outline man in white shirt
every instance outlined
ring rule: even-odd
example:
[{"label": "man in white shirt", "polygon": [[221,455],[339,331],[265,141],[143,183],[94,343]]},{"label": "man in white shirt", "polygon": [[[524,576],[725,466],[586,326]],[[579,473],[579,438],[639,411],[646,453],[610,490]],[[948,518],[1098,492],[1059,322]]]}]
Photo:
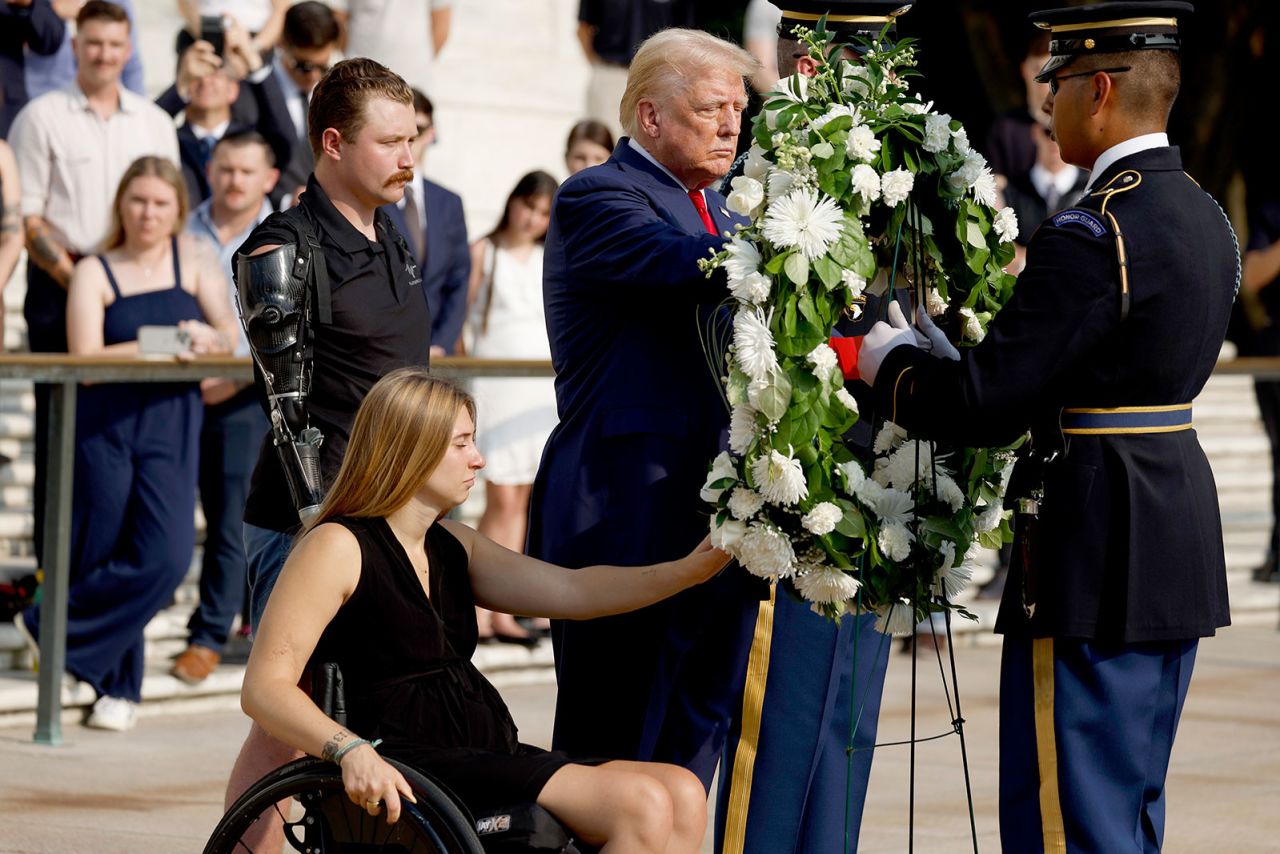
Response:
[{"label": "man in white shirt", "polygon": [[453,0],[336,0],[333,5],[344,30],[344,52],[348,57],[364,56],[378,61],[400,74],[412,87],[431,92],[433,67],[450,34]]},{"label": "man in white shirt", "polygon": [[[31,352],[65,352],[67,348],[65,305],[66,291],[76,260],[96,251],[107,233],[111,208],[120,178],[135,159],[153,154],[178,162],[178,148],[172,121],[159,107],[121,86],[120,75],[131,53],[129,17],[121,7],[104,0],[88,0],[77,15],[77,34],[72,41],[78,68],[74,85],[33,99],[17,116],[8,136],[17,160],[22,189],[21,205],[28,250],[28,288],[24,308]],[[37,554],[41,549],[48,389],[37,385],[35,506]]]}]

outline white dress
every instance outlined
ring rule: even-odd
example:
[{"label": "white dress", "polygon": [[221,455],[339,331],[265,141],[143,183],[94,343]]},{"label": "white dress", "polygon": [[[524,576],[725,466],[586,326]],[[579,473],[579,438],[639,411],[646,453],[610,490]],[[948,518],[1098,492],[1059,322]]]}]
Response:
[{"label": "white dress", "polygon": [[[477,443],[488,464],[479,475],[498,485],[532,484],[547,440],[558,421],[553,379],[546,377],[528,378],[476,378],[471,385],[477,404]],[[550,359],[542,296],[543,248],[537,244],[523,263],[502,248],[495,251],[491,243],[486,243],[485,264],[491,295],[483,284],[473,306],[470,324],[474,334],[471,354],[479,358]],[[483,321],[486,299],[490,300],[486,325]]]}]

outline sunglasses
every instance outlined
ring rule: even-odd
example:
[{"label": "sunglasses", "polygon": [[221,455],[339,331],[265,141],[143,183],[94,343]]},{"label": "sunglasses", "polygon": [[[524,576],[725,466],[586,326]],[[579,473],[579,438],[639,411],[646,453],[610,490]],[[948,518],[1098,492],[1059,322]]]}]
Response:
[{"label": "sunglasses", "polygon": [[331,66],[326,63],[315,63],[299,59],[285,52],[284,58],[289,66],[294,70],[302,74],[306,74],[316,72],[323,74],[328,72]]},{"label": "sunglasses", "polygon": [[1102,68],[1051,77],[1048,82],[1051,94],[1055,95],[1058,93],[1060,81],[1078,77],[1092,76],[1098,73],[1104,73],[1113,74],[1126,72],[1132,69],[1129,65],[1124,67]]}]

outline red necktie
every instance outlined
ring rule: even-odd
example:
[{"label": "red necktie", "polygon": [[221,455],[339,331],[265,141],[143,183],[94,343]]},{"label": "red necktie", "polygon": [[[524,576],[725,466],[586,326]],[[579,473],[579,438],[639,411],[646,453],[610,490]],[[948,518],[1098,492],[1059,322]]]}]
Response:
[{"label": "red necktie", "polygon": [[688,194],[700,216],[708,233],[713,235],[717,235],[717,231],[714,224],[701,191],[697,190],[693,190]]}]

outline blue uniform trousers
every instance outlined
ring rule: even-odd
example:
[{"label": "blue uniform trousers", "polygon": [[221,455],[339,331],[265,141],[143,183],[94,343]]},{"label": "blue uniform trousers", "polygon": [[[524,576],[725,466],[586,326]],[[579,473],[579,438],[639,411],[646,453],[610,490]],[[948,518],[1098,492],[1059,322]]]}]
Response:
[{"label": "blue uniform trousers", "polygon": [[[716,849],[724,854],[826,854],[856,850],[858,833],[873,756],[881,698],[891,638],[875,630],[875,616],[844,617],[838,627],[784,590],[776,590],[772,604],[762,604],[751,652],[742,712],[726,745],[717,804]],[[856,729],[851,764],[848,752],[851,718]],[[845,847],[846,819],[850,844]]]},{"label": "blue uniform trousers", "polygon": [[1165,812],[1164,785],[1176,729],[1190,681],[1198,640],[1121,644],[1070,639],[1005,636],[1000,687],[1000,826],[1003,851],[1021,854],[1120,854],[1161,850]]},{"label": "blue uniform trousers", "polygon": [[[202,405],[196,387],[107,385],[82,389],[79,396],[71,539],[71,575],[69,588],[66,670],[104,695],[139,701],[143,674],[145,625],[167,604],[188,570],[194,545],[194,518],[197,454]],[[33,633],[38,633],[39,608],[33,607],[24,612],[24,620]]]}]

